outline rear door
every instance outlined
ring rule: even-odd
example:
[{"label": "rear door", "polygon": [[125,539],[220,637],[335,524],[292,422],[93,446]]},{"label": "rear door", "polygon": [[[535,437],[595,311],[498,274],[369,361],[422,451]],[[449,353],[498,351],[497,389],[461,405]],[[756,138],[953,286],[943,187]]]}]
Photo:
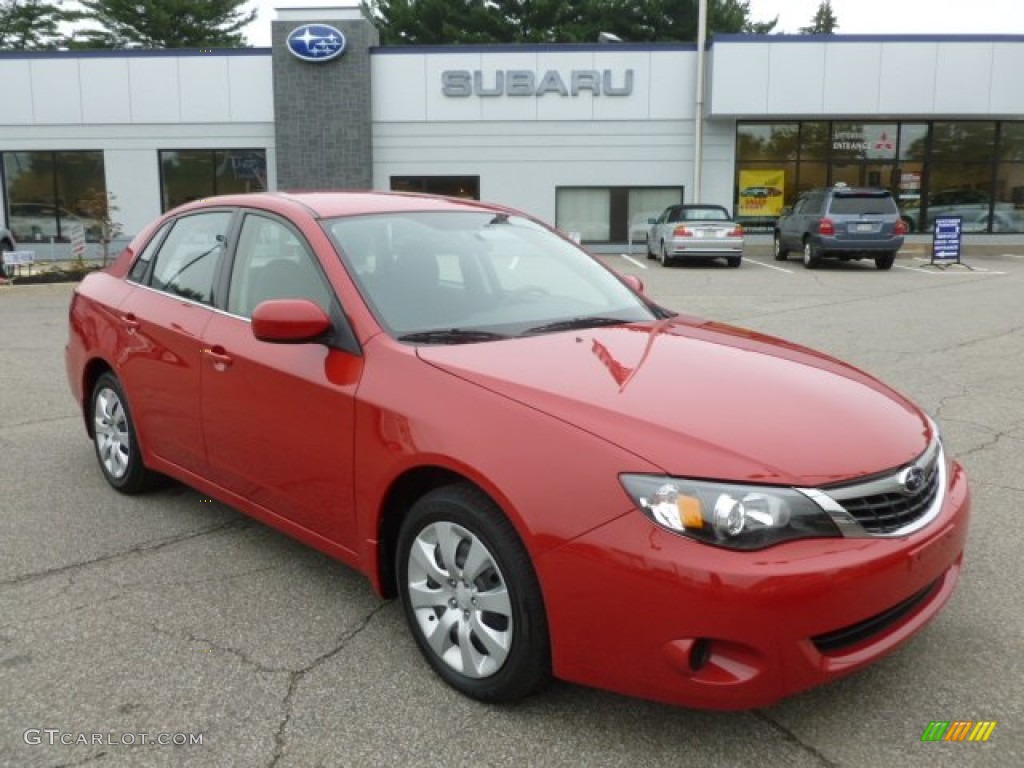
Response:
[{"label": "rear door", "polygon": [[191,472],[201,473],[206,465],[200,418],[200,365],[203,333],[214,312],[212,305],[217,301],[217,278],[233,214],[231,210],[215,210],[181,216],[156,235],[154,248],[144,248],[129,277],[139,285],[118,307],[118,320],[125,332],[121,358],[115,363],[133,413],[141,444],[151,453]]},{"label": "rear door", "polygon": [[895,236],[895,226],[899,217],[898,210],[890,193],[883,190],[852,190],[848,192],[837,191],[833,196],[829,213],[835,224],[837,236],[852,243],[869,243],[877,241],[887,241]]}]

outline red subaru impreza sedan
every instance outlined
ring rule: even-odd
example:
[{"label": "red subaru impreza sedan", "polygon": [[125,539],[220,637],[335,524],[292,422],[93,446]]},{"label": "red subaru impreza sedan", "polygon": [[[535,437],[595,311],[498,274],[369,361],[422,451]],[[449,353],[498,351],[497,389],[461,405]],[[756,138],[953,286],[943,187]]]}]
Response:
[{"label": "red subaru impreza sedan", "polygon": [[67,371],[104,477],[120,493],[140,493],[163,475],[181,481],[359,569],[382,596],[400,596],[411,633],[434,670],[457,690],[484,701],[509,701],[537,690],[550,676],[665,702],[721,709],[760,706],[863,667],[900,645],[933,618],[951,596],[960,572],[971,502],[964,471],[946,459],[936,424],[914,404],[860,370],[790,343],[666,310],[551,228],[507,208],[462,200],[380,193],[248,194],[209,199],[173,210],[139,234],[111,268],[85,278],[71,300]]}]

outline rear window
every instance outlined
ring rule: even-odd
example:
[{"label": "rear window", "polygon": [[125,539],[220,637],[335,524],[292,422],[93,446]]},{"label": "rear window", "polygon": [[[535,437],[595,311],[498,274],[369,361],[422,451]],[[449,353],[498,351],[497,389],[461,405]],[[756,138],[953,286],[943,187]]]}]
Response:
[{"label": "rear window", "polygon": [[888,214],[897,212],[897,208],[893,199],[889,193],[881,194],[862,193],[858,194],[834,195],[830,208],[830,213],[837,214],[857,215],[866,214]]}]

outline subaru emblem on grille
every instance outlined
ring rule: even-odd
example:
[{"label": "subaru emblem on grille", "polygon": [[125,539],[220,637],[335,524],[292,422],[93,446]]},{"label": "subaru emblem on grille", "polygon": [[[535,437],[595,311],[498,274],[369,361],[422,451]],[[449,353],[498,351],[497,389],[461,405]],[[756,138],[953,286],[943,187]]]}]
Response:
[{"label": "subaru emblem on grille", "polygon": [[924,487],[926,480],[925,472],[920,466],[912,466],[903,472],[900,477],[900,481],[904,494],[911,495],[918,493]]}]

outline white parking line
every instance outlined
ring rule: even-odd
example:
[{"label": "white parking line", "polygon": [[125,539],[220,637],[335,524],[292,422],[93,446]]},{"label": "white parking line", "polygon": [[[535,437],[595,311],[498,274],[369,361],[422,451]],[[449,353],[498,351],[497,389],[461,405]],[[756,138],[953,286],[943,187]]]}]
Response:
[{"label": "white parking line", "polygon": [[920,267],[910,267],[899,265],[894,265],[894,268],[903,270],[910,271],[921,274],[925,274],[935,276],[939,276],[942,274],[939,272],[934,272],[925,270]]},{"label": "white parking line", "polygon": [[748,258],[744,258],[744,261],[755,264],[762,267],[772,269],[789,274],[793,274],[795,271],[788,269],[777,266],[773,264],[762,263],[762,262],[752,259]]},{"label": "white parking line", "polygon": [[947,267],[938,267],[934,269],[926,269],[929,265],[927,263],[917,267],[908,267],[894,264],[895,268],[933,276],[948,276],[955,275],[966,276],[971,274],[988,275],[1004,275],[1008,274],[1007,272],[990,270],[985,268],[977,267],[966,268],[959,270],[952,271]]},{"label": "white parking line", "polygon": [[647,265],[637,260],[626,254],[621,254],[621,257],[627,260],[636,266],[643,269],[648,269]]}]

